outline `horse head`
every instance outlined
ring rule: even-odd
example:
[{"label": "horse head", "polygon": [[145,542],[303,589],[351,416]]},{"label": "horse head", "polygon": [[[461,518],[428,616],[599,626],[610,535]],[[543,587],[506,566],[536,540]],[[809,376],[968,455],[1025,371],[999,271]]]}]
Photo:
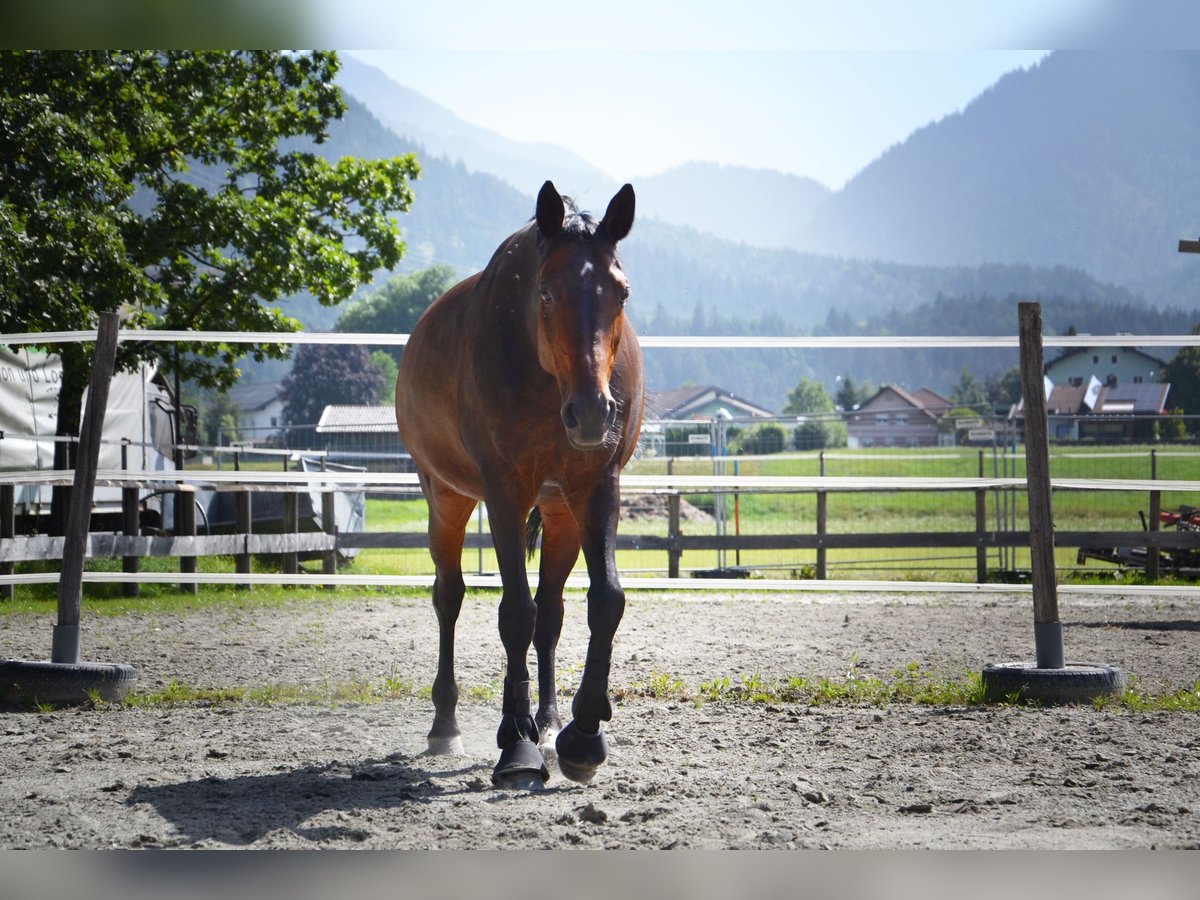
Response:
[{"label": "horse head", "polygon": [[569,443],[578,450],[593,450],[607,443],[617,420],[618,405],[609,388],[624,327],[624,309],[630,290],[616,251],[617,243],[629,233],[634,219],[635,197],[632,186],[626,183],[611,200],[602,221],[593,230],[589,219],[570,209],[550,181],[546,181],[537,197],[536,222],[541,256],[534,302],[537,308],[537,350],[540,366],[555,378],[561,394],[561,416]]}]

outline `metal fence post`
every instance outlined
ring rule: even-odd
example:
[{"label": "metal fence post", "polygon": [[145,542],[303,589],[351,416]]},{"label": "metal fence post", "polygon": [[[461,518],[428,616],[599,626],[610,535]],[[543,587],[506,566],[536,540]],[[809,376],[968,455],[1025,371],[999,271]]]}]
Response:
[{"label": "metal fence post", "polygon": [[[984,542],[984,537],[986,530],[986,492],[983,488],[975,490],[975,518],[977,538],[976,557],[976,581],[981,584],[987,582],[987,549]],[[982,479],[984,475],[984,452],[981,448],[978,452],[978,477]]]},{"label": "metal fence post", "polygon": [[[1161,490],[1151,490],[1149,498],[1149,517],[1148,528],[1150,532],[1158,532],[1160,528],[1161,506]],[[1156,545],[1149,545],[1147,549],[1147,579],[1152,582],[1156,582],[1160,576],[1160,559],[1159,550]],[[1157,480],[1157,451],[1152,448],[1150,452],[1150,480]]]},{"label": "metal fence post", "polygon": [[[827,552],[823,540],[826,534],[827,520],[827,493],[823,490],[818,490],[816,497],[816,532],[818,539],[818,546],[816,552],[816,561],[815,576],[817,580],[827,580]],[[825,455],[823,449],[819,454],[819,477],[825,477]]]}]

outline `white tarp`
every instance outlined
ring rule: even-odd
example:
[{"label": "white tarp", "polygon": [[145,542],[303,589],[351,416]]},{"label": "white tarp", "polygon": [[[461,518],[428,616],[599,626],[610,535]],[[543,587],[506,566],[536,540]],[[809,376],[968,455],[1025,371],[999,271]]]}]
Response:
[{"label": "white tarp", "polygon": [[[58,393],[62,375],[59,356],[26,349],[15,351],[0,345],[0,471],[53,470]],[[110,386],[99,458],[99,468],[121,468],[121,439],[129,439],[128,462],[129,468],[157,470],[172,468],[170,406],[168,394],[152,381],[155,369],[144,365],[138,372],[115,373]],[[17,491],[17,504],[49,503],[51,489],[22,484]],[[118,488],[96,488],[96,503],[119,503]]]}]

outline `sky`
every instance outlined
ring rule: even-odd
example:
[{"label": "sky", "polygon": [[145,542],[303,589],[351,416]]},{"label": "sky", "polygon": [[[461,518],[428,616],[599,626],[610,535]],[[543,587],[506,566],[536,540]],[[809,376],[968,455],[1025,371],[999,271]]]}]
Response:
[{"label": "sky", "polygon": [[619,181],[651,175],[693,159],[771,169],[814,178],[835,190],[891,146],[923,126],[960,110],[1008,71],[1031,66],[1118,0],[739,0],[548,2],[544,0],[444,0],[419,3],[355,0],[351,16],[344,1],[319,0],[315,25],[324,45],[351,53],[472,123],[524,142],[548,141],[567,148]]}]

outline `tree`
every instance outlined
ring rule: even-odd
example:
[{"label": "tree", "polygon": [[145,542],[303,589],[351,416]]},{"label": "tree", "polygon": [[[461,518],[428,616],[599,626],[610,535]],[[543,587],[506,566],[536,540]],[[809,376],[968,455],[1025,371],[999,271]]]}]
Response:
[{"label": "tree", "polygon": [[[339,317],[335,326],[337,331],[395,334],[410,333],[417,320],[429,305],[459,280],[454,269],[446,265],[436,265],[409,274],[392,276],[381,288],[346,306]],[[387,347],[387,352],[398,362],[403,347]]]},{"label": "tree", "polygon": [[970,408],[977,414],[989,405],[986,393],[976,378],[965,365],[961,371],[959,379],[951,392],[951,399],[957,406]]},{"label": "tree", "polygon": [[[0,53],[0,333],[90,329],[101,311],[120,310],[125,327],[183,330],[286,332],[300,327],[269,304],[305,289],[330,306],[347,298],[380,267],[394,267],[404,250],[392,213],[407,210],[413,198],[407,182],[420,171],[412,155],[371,161],[348,157],[332,162],[313,152],[346,107],[334,80],[338,65],[334,53],[236,52],[75,52],[7,51]],[[284,358],[288,348],[277,344],[235,345],[177,343],[178,352],[160,343],[122,342],[118,365],[126,369],[152,358],[203,388],[226,388],[236,381],[238,356]],[[89,347],[63,343],[57,426],[59,435],[78,435],[83,390],[90,376]],[[55,468],[70,468],[66,443],[56,443]],[[64,508],[56,491],[57,522]]]},{"label": "tree", "polygon": [[367,348],[361,345],[314,345],[300,345],[297,350],[293,367],[281,384],[280,391],[283,402],[283,419],[287,425],[315,425],[327,405],[374,405],[383,380],[383,374],[371,361]]},{"label": "tree", "polygon": [[398,375],[398,364],[391,354],[382,350],[377,350],[370,353],[370,361],[380,372],[381,383],[376,395],[375,402],[388,405],[395,403],[396,386]]},{"label": "tree", "polygon": [[788,393],[786,403],[782,410],[784,415],[794,415],[824,413],[831,413],[835,411],[835,406],[821,381],[805,377]]},{"label": "tree", "polygon": [[[1162,371],[1162,381],[1171,385],[1170,396],[1172,403],[1189,416],[1200,415],[1200,347],[1183,347],[1167,364]],[[1191,334],[1200,334],[1200,323],[1191,329]]]},{"label": "tree", "polygon": [[1005,403],[1010,404],[1018,402],[1021,397],[1021,375],[1019,366],[1014,366],[1001,373],[997,372],[991,373],[986,380],[985,392],[988,403],[999,404]]},{"label": "tree", "polygon": [[864,382],[861,386],[856,384],[848,373],[841,377],[839,386],[835,396],[836,406],[845,412],[856,408],[872,396],[876,389],[868,382]]}]

